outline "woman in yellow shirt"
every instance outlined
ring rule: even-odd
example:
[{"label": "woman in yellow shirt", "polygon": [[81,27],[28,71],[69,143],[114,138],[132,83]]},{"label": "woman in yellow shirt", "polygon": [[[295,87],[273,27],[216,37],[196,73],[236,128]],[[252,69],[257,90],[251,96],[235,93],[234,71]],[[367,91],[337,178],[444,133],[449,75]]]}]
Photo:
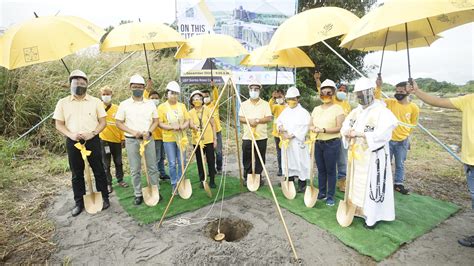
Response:
[{"label": "woman in yellow shirt", "polygon": [[320,98],[323,103],[322,105],[315,107],[311,115],[311,122],[310,129],[318,135],[315,145],[315,158],[318,170],[318,174],[319,192],[318,199],[322,199],[326,198],[326,204],[333,207],[335,203],[334,199],[336,183],[336,163],[338,158],[341,142],[340,137],[340,131],[344,117],[344,111],[342,107],[333,102],[336,88],[335,84],[332,80],[326,79],[321,85],[320,94]]},{"label": "woman in yellow shirt", "polygon": [[[175,80],[168,83],[166,88],[167,92],[166,93],[168,100],[158,106],[158,113],[159,125],[162,130],[163,143],[168,161],[169,172],[172,186],[174,192],[177,183],[182,174],[180,148],[178,144],[183,138],[186,138],[186,134],[185,130],[188,128],[190,119],[188,111],[183,103],[178,102],[178,96],[181,90],[179,85]],[[183,161],[186,161],[184,151],[183,152],[184,156]]]},{"label": "woman in yellow shirt", "polygon": [[[192,130],[192,143],[195,148],[198,142],[201,132],[201,131],[209,120],[210,125],[208,125],[201,140],[203,147],[203,153],[205,154],[208,167],[208,171],[210,180],[209,185],[212,189],[216,187],[215,182],[216,166],[215,159],[215,149],[217,145],[216,130],[216,125],[213,116],[210,115],[210,110],[207,106],[203,106],[204,100],[204,95],[198,90],[192,92],[189,101],[191,107],[194,107],[189,111],[190,121],[190,127]],[[200,150],[196,151],[196,158],[200,180],[201,182],[200,186],[203,188],[204,175],[203,162],[204,158],[202,158]]]}]

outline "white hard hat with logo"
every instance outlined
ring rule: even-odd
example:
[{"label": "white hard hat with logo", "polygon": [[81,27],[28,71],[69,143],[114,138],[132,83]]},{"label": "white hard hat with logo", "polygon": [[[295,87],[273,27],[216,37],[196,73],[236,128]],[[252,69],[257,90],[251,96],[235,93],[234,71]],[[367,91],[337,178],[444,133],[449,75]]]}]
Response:
[{"label": "white hard hat with logo", "polygon": [[190,95],[190,99],[192,99],[194,95],[199,94],[202,98],[203,96],[203,95],[201,91],[200,90],[197,90],[193,91]]},{"label": "white hard hat with logo", "polygon": [[336,89],[336,85],[335,85],[334,81],[330,80],[331,79],[327,79],[325,80],[321,83],[321,87],[320,88],[322,89],[328,87],[335,89]]},{"label": "white hard hat with logo", "polygon": [[293,86],[289,88],[286,93],[285,98],[295,98],[300,96],[300,93],[298,89],[294,86]]},{"label": "white hard hat with logo", "polygon": [[374,82],[367,78],[360,78],[355,84],[354,88],[354,92],[362,91],[375,88],[375,82]]},{"label": "white hard hat with logo", "polygon": [[181,92],[180,86],[176,81],[172,81],[167,84],[166,89],[167,90],[179,93]]},{"label": "white hard hat with logo", "polygon": [[70,73],[69,78],[70,83],[72,79],[75,78],[79,77],[84,78],[87,82],[88,80],[88,79],[86,75],[83,71],[79,70],[74,70]]},{"label": "white hard hat with logo", "polygon": [[137,74],[133,75],[130,79],[130,84],[141,84],[145,85],[145,81],[143,77],[141,75]]}]

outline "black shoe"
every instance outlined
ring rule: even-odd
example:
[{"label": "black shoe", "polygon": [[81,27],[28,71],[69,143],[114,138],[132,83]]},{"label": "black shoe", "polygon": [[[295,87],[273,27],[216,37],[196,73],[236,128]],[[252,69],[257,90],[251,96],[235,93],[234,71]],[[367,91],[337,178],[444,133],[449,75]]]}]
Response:
[{"label": "black shoe", "polygon": [[137,197],[135,197],[134,201],[134,205],[138,205],[142,204],[143,200],[143,197],[141,196]]},{"label": "black shoe", "polygon": [[212,182],[209,184],[210,188],[216,188],[216,184]]},{"label": "black shoe", "polygon": [[371,230],[375,229],[375,228],[377,224],[378,223],[373,224],[375,225],[369,226],[365,223],[362,225],[367,229]]},{"label": "black shoe", "polygon": [[299,186],[298,193],[304,193],[306,188],[306,180],[302,181],[300,179],[298,182]]},{"label": "black shoe", "polygon": [[394,190],[395,190],[404,195],[408,195],[409,194],[409,190],[403,187],[405,186],[401,185],[394,185]]},{"label": "black shoe", "polygon": [[290,176],[288,179],[288,181],[294,182],[295,178],[295,176]]},{"label": "black shoe", "polygon": [[326,197],[326,195],[324,194],[318,194],[317,199],[319,200],[327,198]]},{"label": "black shoe", "polygon": [[107,185],[108,194],[109,194],[113,192],[113,188],[112,185]]},{"label": "black shoe", "polygon": [[75,217],[79,215],[82,211],[83,210],[83,206],[78,206],[76,205],[71,212],[72,216]]},{"label": "black shoe", "polygon": [[283,176],[281,168],[279,171],[278,169],[277,176]]},{"label": "black shoe", "polygon": [[160,179],[163,180],[168,180],[171,178],[169,176],[165,174],[165,175],[160,176]]},{"label": "black shoe", "polygon": [[109,199],[103,199],[103,205],[102,210],[105,210],[109,208],[110,206],[110,204]]},{"label": "black shoe", "polygon": [[472,236],[470,236],[463,239],[458,240],[458,243],[463,246],[468,247],[474,247],[474,235]]},{"label": "black shoe", "polygon": [[200,184],[199,186],[202,190],[204,187],[203,181],[200,181]]}]

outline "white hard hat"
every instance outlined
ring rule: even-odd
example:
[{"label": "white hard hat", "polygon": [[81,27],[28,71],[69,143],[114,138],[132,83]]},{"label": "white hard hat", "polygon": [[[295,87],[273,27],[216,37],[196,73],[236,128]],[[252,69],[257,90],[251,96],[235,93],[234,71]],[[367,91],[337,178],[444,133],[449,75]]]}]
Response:
[{"label": "white hard hat", "polygon": [[369,79],[365,78],[360,78],[355,84],[354,88],[354,92],[362,91],[367,90],[373,88],[375,88],[375,82],[374,82]]},{"label": "white hard hat", "polygon": [[326,87],[330,87],[334,89],[336,89],[336,85],[335,85],[334,81],[330,80],[331,79],[327,79],[325,80],[321,83],[321,87],[320,88],[322,89]]},{"label": "white hard hat", "polygon": [[299,97],[300,95],[300,93],[298,89],[294,86],[291,87],[287,90],[285,98],[292,98]]},{"label": "white hard hat", "polygon": [[249,90],[252,86],[258,86],[260,90],[262,87],[262,85],[256,80],[251,80],[248,86]]},{"label": "white hard hat", "polygon": [[130,79],[130,84],[141,84],[145,85],[145,81],[143,77],[141,75],[137,74],[133,75]]},{"label": "white hard hat", "polygon": [[179,93],[181,92],[180,86],[176,81],[172,81],[167,84],[166,89],[167,90]]},{"label": "white hard hat", "polygon": [[74,70],[70,73],[69,78],[70,83],[72,79],[75,78],[79,77],[83,78],[87,81],[88,79],[86,75],[83,71],[79,70]]},{"label": "white hard hat", "polygon": [[202,96],[203,98],[203,95],[201,91],[200,90],[197,90],[193,91],[190,95],[190,99],[192,99],[194,95],[198,94]]}]

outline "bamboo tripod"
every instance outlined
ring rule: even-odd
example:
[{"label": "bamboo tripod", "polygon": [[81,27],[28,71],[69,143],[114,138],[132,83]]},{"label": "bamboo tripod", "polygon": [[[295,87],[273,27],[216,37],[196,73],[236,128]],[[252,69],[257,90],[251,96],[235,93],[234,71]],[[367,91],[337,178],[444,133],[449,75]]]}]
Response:
[{"label": "bamboo tripod", "polygon": [[[261,164],[275,204],[280,220],[283,226],[289,243],[294,257],[295,263],[299,261],[294,245],[285,220],[282,213],[280,206],[271,182],[270,178],[259,149],[255,149]],[[232,106],[233,113],[235,114],[235,106],[238,102],[240,104],[242,103],[235,85],[230,77],[228,77],[218,97],[217,102],[211,111],[210,116],[211,118],[215,111],[219,106],[219,103],[226,89],[232,89],[232,96],[236,99]],[[156,228],[158,230],[161,226],[172,203],[176,194],[177,189],[184,178],[186,172],[199,146],[196,144],[187,162],[183,172],[172,195]],[[237,146],[237,150],[239,169],[240,181],[242,190],[243,179],[241,165],[237,127],[235,127],[235,134]],[[208,119],[205,124],[203,129],[201,131],[198,142],[201,141],[205,131],[210,123],[210,119]],[[245,110],[241,109],[245,120],[246,126],[250,129],[251,127],[247,116]],[[250,130],[252,141],[255,147],[257,147],[256,139],[252,131]],[[227,123],[231,123],[228,120]]]}]

